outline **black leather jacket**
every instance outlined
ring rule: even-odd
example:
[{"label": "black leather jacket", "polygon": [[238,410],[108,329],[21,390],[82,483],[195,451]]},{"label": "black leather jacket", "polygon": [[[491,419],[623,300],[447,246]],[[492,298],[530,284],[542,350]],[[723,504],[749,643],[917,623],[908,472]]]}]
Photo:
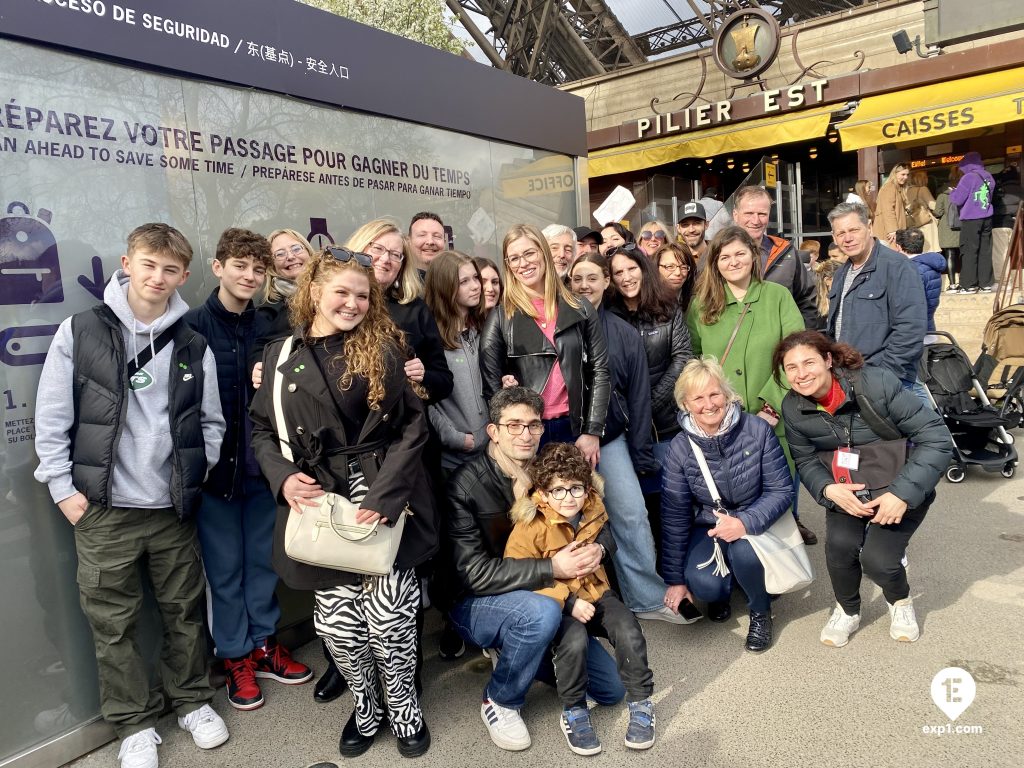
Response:
[{"label": "black leather jacket", "polygon": [[612,310],[635,328],[641,337],[647,358],[650,380],[652,417],[655,430],[655,439],[659,442],[679,432],[678,416],[679,410],[674,398],[674,386],[686,363],[693,357],[690,336],[683,312],[679,308],[669,320],[658,322],[640,319],[638,313],[631,313],[621,306],[613,306]]},{"label": "black leather jacket", "polygon": [[501,388],[501,377],[507,374],[514,375],[521,385],[539,393],[543,390],[557,358],[567,388],[573,434],[603,435],[610,391],[606,344],[597,311],[585,299],[577,309],[559,297],[554,346],[548,341],[533,318],[517,311],[509,320],[502,305],[498,305],[490,314],[483,330],[480,343],[481,366],[483,375],[484,396],[488,399]]}]

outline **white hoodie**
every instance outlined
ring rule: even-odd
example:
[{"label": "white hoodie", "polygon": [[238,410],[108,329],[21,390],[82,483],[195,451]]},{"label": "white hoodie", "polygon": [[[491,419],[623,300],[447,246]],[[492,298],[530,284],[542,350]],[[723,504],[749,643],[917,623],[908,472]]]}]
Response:
[{"label": "white hoodie", "polygon": [[[167,344],[144,368],[152,382],[141,389],[127,389],[127,414],[116,449],[112,478],[111,505],[120,507],[161,508],[172,506],[169,487],[173,446],[169,423],[169,379],[173,357],[173,344]],[[36,432],[35,447],[40,463],[34,474],[36,480],[48,484],[53,501],[57,503],[77,493],[72,481],[70,432],[74,421],[73,384],[73,339],[69,317],[60,325],[50,348],[40,376],[35,419]],[[121,321],[127,359],[132,360],[153,343],[157,336],[187,312],[188,306],[176,292],[171,296],[167,311],[148,326],[136,320],[127,300],[129,278],[119,269],[104,289],[104,301]],[[204,383],[201,410],[201,420],[209,471],[218,459],[225,426],[221,410],[214,355],[208,347],[203,360]]]}]

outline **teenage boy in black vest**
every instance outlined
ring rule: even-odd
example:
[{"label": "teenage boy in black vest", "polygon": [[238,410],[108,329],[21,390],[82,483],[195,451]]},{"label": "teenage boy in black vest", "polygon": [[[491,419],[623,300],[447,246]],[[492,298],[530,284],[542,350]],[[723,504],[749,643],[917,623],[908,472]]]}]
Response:
[{"label": "teenage boy in black vest", "polygon": [[81,606],[92,627],[100,681],[101,712],[122,739],[119,757],[122,768],[157,768],[159,736],[154,728],[165,704],[160,691],[150,689],[149,672],[136,646],[136,626],[142,603],[141,565],[147,569],[165,627],[160,667],[163,691],[170,699],[181,728],[190,732],[197,746],[210,750],[229,739],[225,724],[209,705],[214,693],[209,682],[202,615],[204,583],[193,518],[200,504],[202,480],[218,459],[225,426],[218,395],[215,360],[204,339],[181,320],[189,308],[176,291],[188,279],[192,250],[184,235],[164,223],[142,225],[129,234],[127,252],[104,291],[104,303],[65,320],[57,331],[42,370],[37,398],[35,446],[40,462],[34,477],[48,486],[53,499],[75,530]]},{"label": "teenage boy in black vest", "polygon": [[274,634],[280,611],[275,595],[278,578],[271,564],[276,501],[263,478],[251,447],[252,426],[248,416],[249,391],[248,360],[253,351],[255,309],[252,299],[264,283],[272,259],[270,244],[263,236],[245,229],[230,228],[220,236],[211,268],[219,284],[202,306],[188,311],[184,320],[207,339],[216,361],[220,401],[227,425],[219,460],[204,483],[202,505],[197,517],[197,530],[210,592],[210,626],[217,657],[224,660],[229,704],[238,709],[249,710],[263,706],[264,699],[256,678],[270,678],[289,685],[309,682],[313,673],[308,667],[292,659],[287,649],[275,641]]}]

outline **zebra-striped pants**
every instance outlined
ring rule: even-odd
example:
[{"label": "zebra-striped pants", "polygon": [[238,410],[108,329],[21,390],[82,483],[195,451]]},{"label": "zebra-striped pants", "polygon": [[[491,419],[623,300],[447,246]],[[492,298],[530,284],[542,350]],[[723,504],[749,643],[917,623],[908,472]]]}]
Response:
[{"label": "zebra-striped pants", "polygon": [[[357,727],[366,736],[375,734],[386,710],[394,734],[399,737],[412,736],[422,728],[423,718],[414,683],[417,654],[417,615],[420,605],[420,585],[414,569],[393,571],[385,576],[363,576],[358,585],[334,587],[315,591],[314,625],[317,633],[322,638],[353,695]],[[365,495],[366,489],[360,478],[349,478],[352,486],[351,500],[357,503]]]}]

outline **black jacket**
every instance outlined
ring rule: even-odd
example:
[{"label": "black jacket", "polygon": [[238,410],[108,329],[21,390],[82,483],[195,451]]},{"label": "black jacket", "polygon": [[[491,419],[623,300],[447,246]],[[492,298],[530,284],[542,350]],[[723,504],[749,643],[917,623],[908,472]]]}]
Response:
[{"label": "black jacket", "polygon": [[[952,444],[949,432],[940,416],[922,403],[911,391],[903,389],[895,375],[889,369],[867,366],[860,370],[856,391],[871,403],[881,420],[893,425],[915,445],[907,462],[887,490],[913,508],[919,507],[933,490],[952,457]],[[823,496],[825,487],[835,482],[830,468],[817,456],[817,451],[833,451],[845,442],[852,418],[852,442],[854,448],[880,439],[863,418],[851,392],[851,383],[845,371],[836,370],[840,383],[848,399],[831,415],[819,408],[816,402],[791,390],[783,400],[782,414],[791,453],[805,487],[820,504],[830,508],[834,505]]]},{"label": "black jacket", "polygon": [[[120,322],[108,306],[104,304],[72,316],[74,374],[73,391],[75,410],[71,434],[72,477],[74,485],[89,501],[104,506],[111,505],[112,473],[116,449],[128,409],[128,372],[124,338]],[[184,322],[179,321],[165,332],[173,333],[173,365],[192,372],[191,376],[171,376],[168,406],[170,432],[173,444],[169,487],[172,504],[180,519],[192,517],[201,502],[201,487],[208,468],[201,416],[204,380],[203,360],[207,349],[206,340]]]},{"label": "black jacket", "polygon": [[[347,494],[347,462],[358,457],[370,488],[360,506],[377,511],[394,523],[408,503],[414,513],[407,519],[396,562],[398,569],[409,569],[424,562],[436,552],[438,543],[438,521],[421,459],[427,438],[427,420],[424,406],[408,385],[397,349],[391,358],[385,396],[378,410],[369,412],[355,444],[346,444],[344,424],[313,353],[297,333],[292,353],[279,369],[276,362],[284,340],[275,341],[265,347],[263,383],[254,398],[249,412],[254,424],[253,443],[258,461],[279,504],[274,537],[273,564],[280,577],[293,589],[319,589],[359,582],[359,575],[297,563],[285,555],[283,541],[290,509],[280,493],[285,480],[299,470],[317,479],[325,490]],[[282,403],[295,463],[287,461],[281,453],[273,408],[273,389],[276,376],[283,377]]]},{"label": "black jacket", "polygon": [[817,294],[814,280],[809,271],[804,265],[799,252],[790,241],[780,237],[764,235],[762,239],[762,249],[763,279],[781,285],[790,291],[804,319],[806,329],[817,329],[820,325],[820,317],[817,305]]},{"label": "black jacket", "polygon": [[205,338],[215,357],[221,405],[226,424],[226,428],[219,461],[210,472],[203,487],[205,492],[230,500],[244,493],[247,459],[250,448],[246,425],[251,384],[249,361],[255,345],[253,333],[256,311],[251,301],[240,315],[225,308],[218,296],[219,288],[214,290],[203,305],[189,310],[182,319]]},{"label": "black jacket", "polygon": [[619,304],[611,309],[635,328],[641,337],[646,355],[649,371],[651,406],[656,441],[660,441],[671,437],[679,431],[678,416],[679,410],[674,397],[674,386],[686,363],[693,356],[689,330],[682,310],[678,308],[669,320],[659,322],[641,319],[638,313],[631,313]]},{"label": "black jacket", "polygon": [[610,382],[610,397],[602,446],[625,433],[634,469],[639,473],[657,474],[660,468],[654,457],[651,430],[646,427],[652,423],[650,389],[647,359],[635,328],[602,306],[599,311],[607,346]]},{"label": "black jacket", "polygon": [[504,374],[513,374],[521,385],[540,394],[557,359],[567,388],[573,434],[603,435],[610,392],[606,344],[597,311],[584,299],[576,309],[559,297],[554,347],[546,338],[533,318],[517,311],[510,320],[501,303],[489,315],[481,336],[480,347],[484,394],[487,400],[502,387],[501,379]]},{"label": "black jacket", "polygon": [[256,307],[253,331],[255,341],[250,352],[247,366],[250,371],[256,363],[261,362],[265,346],[274,340],[282,338],[292,333],[289,316],[289,307],[286,301],[268,302]]},{"label": "black jacket", "polygon": [[454,378],[447,364],[444,348],[436,322],[425,302],[420,298],[414,298],[410,303],[402,304],[390,296],[387,300],[387,308],[392,319],[406,335],[406,341],[424,365],[425,372],[422,384],[426,389],[429,396],[428,403],[435,403],[448,397],[453,390]]},{"label": "black jacket", "polygon": [[[440,607],[445,611],[467,596],[499,595],[518,590],[535,591],[553,586],[555,582],[551,559],[516,559],[504,557],[505,546],[514,524],[508,516],[514,502],[512,483],[485,452],[465,463],[454,472],[447,483],[450,506],[447,529],[445,560],[452,569],[450,588],[446,590],[445,601]],[[607,557],[614,553],[615,546],[611,536],[601,535],[598,540],[605,548]],[[611,531],[607,525],[601,534]]]}]

